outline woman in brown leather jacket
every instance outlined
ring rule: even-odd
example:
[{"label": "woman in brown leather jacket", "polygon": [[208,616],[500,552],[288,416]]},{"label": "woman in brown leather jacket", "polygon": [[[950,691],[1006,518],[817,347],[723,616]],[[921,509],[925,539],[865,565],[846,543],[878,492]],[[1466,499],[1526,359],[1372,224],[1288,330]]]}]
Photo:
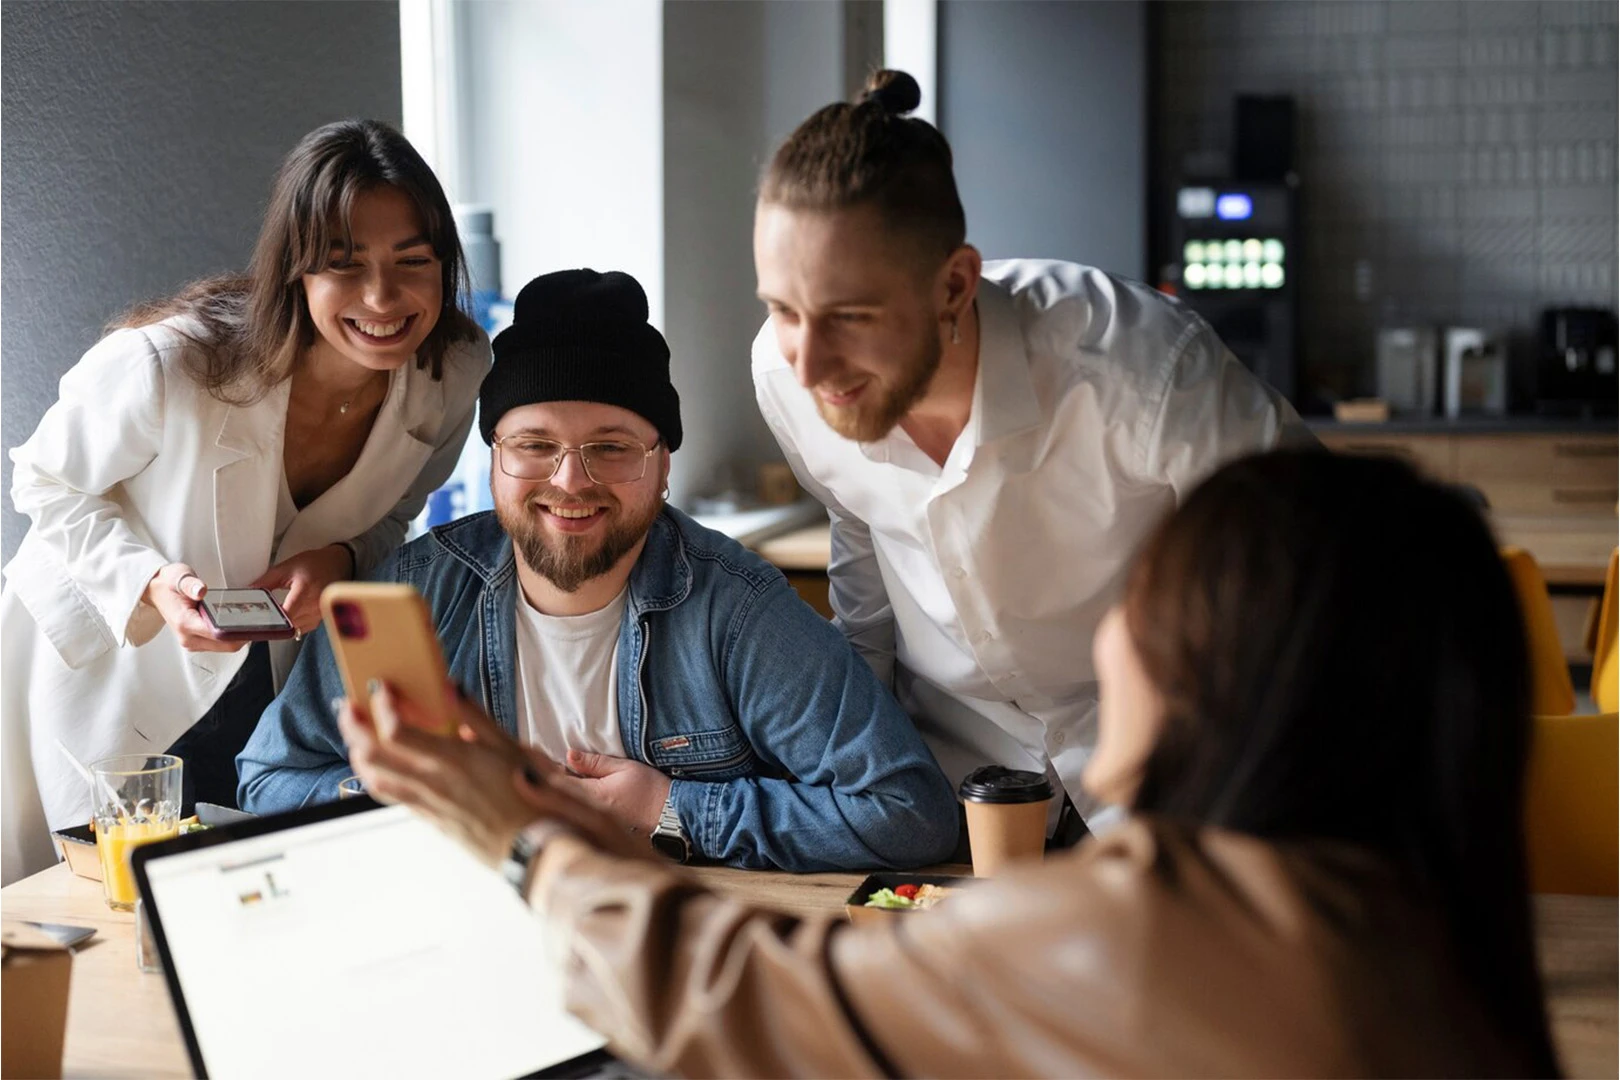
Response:
[{"label": "woman in brown leather jacket", "polygon": [[1094,647],[1102,687],[1099,748],[1086,773],[1089,788],[1132,809],[1126,823],[1065,853],[960,891],[933,912],[871,928],[752,910],[712,894],[589,811],[544,787],[545,762],[528,759],[470,707],[460,743],[409,731],[412,706],[379,692],[365,717],[346,707],[342,720],[356,769],[379,797],[410,803],[497,866],[511,847],[538,848],[524,891],[569,948],[570,1006],[633,1062],[686,1075],[1424,1075],[1550,1075],[1556,1072],[1534,960],[1520,821],[1528,694],[1522,629],[1508,580],[1487,527],[1465,502],[1396,463],[1284,451],[1241,460],[1212,475],[1149,539]]}]

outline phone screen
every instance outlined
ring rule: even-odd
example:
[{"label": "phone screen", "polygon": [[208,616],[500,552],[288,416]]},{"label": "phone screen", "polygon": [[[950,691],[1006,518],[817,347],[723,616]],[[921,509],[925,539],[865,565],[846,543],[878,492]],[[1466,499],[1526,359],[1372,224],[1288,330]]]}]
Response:
[{"label": "phone screen", "polygon": [[290,624],[270,593],[262,589],[221,589],[209,591],[203,598],[202,604],[215,627],[221,631],[245,631],[278,630],[288,628]]}]

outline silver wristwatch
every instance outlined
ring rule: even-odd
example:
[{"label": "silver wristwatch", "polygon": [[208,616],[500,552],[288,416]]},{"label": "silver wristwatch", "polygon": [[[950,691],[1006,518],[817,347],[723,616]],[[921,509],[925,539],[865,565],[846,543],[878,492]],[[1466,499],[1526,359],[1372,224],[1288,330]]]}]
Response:
[{"label": "silver wristwatch", "polygon": [[673,787],[670,797],[666,799],[656,826],[653,831],[650,838],[652,846],[663,855],[679,863],[686,863],[691,855],[691,847],[673,803]]}]

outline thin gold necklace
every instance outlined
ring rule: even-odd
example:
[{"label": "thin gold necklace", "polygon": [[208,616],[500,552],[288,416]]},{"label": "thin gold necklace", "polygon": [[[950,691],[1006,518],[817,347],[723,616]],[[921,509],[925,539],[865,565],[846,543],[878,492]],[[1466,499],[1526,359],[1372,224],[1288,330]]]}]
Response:
[{"label": "thin gold necklace", "polygon": [[376,382],[376,376],[374,375],[371,380],[362,385],[361,389],[340,404],[339,413],[347,415],[354,401],[359,397],[360,393]]}]

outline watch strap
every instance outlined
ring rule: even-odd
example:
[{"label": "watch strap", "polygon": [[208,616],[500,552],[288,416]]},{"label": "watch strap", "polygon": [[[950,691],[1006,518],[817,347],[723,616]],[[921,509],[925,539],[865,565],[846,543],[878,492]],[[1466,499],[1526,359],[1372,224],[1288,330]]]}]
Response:
[{"label": "watch strap", "polygon": [[502,876],[526,902],[535,867],[547,841],[567,827],[558,822],[547,820],[539,820],[524,827],[516,834],[501,867]]},{"label": "watch strap", "polygon": [[673,801],[673,785],[663,807],[657,823],[651,835],[652,844],[659,852],[681,863],[687,862],[691,855],[691,843],[685,832]]},{"label": "watch strap", "polygon": [[678,813],[674,807],[673,800],[667,798],[660,815],[655,831],[659,831],[667,835],[677,835],[684,838],[685,834]]}]

